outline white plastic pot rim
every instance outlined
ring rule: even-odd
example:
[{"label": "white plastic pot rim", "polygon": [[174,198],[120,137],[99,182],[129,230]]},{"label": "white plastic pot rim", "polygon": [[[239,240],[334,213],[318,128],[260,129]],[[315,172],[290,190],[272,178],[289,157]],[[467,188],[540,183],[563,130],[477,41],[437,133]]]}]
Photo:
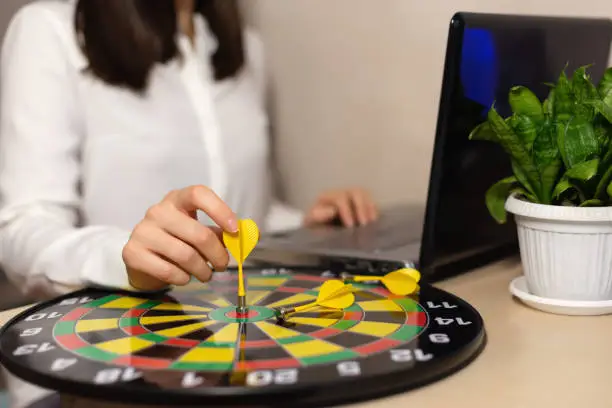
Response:
[{"label": "white plastic pot rim", "polygon": [[507,211],[517,216],[527,217],[536,219],[565,221],[588,222],[612,222],[612,207],[575,207],[538,204],[519,199],[512,195],[507,200],[505,206]]}]

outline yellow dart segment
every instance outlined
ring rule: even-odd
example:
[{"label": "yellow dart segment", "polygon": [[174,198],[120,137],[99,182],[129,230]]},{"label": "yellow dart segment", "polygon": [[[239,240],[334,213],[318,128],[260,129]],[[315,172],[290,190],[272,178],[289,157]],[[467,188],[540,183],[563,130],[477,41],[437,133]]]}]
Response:
[{"label": "yellow dart segment", "polygon": [[127,337],[96,344],[95,347],[110,352],[118,354],[132,354],[156,343],[149,341],[136,337]]},{"label": "yellow dart segment", "polygon": [[138,298],[132,297],[122,297],[104,304],[100,308],[121,309],[129,309],[134,308],[148,301],[147,299]]},{"label": "yellow dart segment", "polygon": [[222,297],[219,296],[221,295],[209,293],[201,293],[194,295],[194,296],[202,300],[212,304],[218,307],[227,307],[232,305],[232,304]]},{"label": "yellow dart segment", "polygon": [[102,319],[80,320],[76,322],[75,330],[77,333],[81,333],[102,330],[114,329],[119,328],[119,318],[110,318],[108,319]]},{"label": "yellow dart segment", "polygon": [[296,358],[300,358],[323,355],[346,350],[344,348],[327,342],[322,340],[315,339],[309,341],[286,344],[282,345],[286,350]]},{"label": "yellow dart segment", "polygon": [[261,300],[267,296],[272,292],[268,291],[260,291],[254,290],[256,291],[250,290],[246,295],[247,304],[250,305],[255,305]]},{"label": "yellow dart segment", "polygon": [[234,359],[234,348],[197,347],[184,354],[179,361],[183,362],[200,363],[231,363]]},{"label": "yellow dart segment", "polygon": [[401,326],[398,324],[379,322],[373,322],[361,321],[354,326],[347,330],[353,332],[375,336],[384,337],[398,330]]},{"label": "yellow dart segment", "polygon": [[236,342],[238,338],[239,332],[238,334],[239,327],[239,323],[230,323],[214,334],[205,340],[208,342],[221,343]]},{"label": "yellow dart segment", "polygon": [[203,319],[207,317],[206,313],[199,315],[188,315],[166,316],[144,316],[140,318],[140,323],[145,325],[163,323],[184,321],[196,319]]},{"label": "yellow dart segment", "polygon": [[165,303],[154,307],[152,310],[178,311],[179,312],[191,311],[200,312],[208,312],[212,310],[211,308],[199,306],[191,305],[186,305],[174,303]]},{"label": "yellow dart segment", "polygon": [[254,324],[259,328],[272,339],[280,339],[294,337],[301,335],[299,332],[276,325],[265,321],[261,321]]},{"label": "yellow dart segment", "polygon": [[380,312],[403,312],[404,310],[401,306],[391,300],[385,299],[386,300],[381,300],[365,301],[357,302],[357,304],[361,309],[365,311]]},{"label": "yellow dart segment", "polygon": [[282,300],[266,305],[266,307],[273,308],[279,307],[287,305],[292,305],[297,303],[310,302],[316,299],[315,296],[303,293],[299,293],[301,294],[296,294]]},{"label": "yellow dart segment", "polygon": [[195,331],[216,323],[218,322],[214,321],[208,321],[206,322],[196,323],[158,331],[155,331],[156,334],[171,338],[178,337]]},{"label": "yellow dart segment", "polygon": [[333,325],[338,322],[338,319],[314,318],[316,317],[296,317],[292,316],[288,318],[288,321],[292,323],[309,325],[317,327],[329,327]]},{"label": "yellow dart segment", "polygon": [[264,287],[275,287],[279,286],[283,284],[288,280],[287,278],[269,277],[252,276],[248,278],[248,284],[249,288]]}]

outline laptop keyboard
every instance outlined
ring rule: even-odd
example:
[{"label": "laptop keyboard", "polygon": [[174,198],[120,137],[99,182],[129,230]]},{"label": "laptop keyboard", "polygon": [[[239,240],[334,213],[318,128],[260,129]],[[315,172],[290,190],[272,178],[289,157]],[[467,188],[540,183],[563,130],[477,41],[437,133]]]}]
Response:
[{"label": "laptop keyboard", "polygon": [[[335,249],[358,250],[372,252],[388,250],[405,245],[412,241],[417,240],[421,234],[422,225],[414,222],[395,222],[380,222],[354,228],[342,228],[330,230],[330,234],[322,233],[319,239],[316,238],[309,242],[309,246],[322,249],[329,249],[330,245]],[[314,235],[318,235],[315,231]]]}]

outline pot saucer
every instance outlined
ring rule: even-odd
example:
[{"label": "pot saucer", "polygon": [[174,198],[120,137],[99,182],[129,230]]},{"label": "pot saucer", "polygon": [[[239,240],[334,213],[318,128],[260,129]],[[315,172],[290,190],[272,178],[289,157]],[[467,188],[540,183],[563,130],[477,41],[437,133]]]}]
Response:
[{"label": "pot saucer", "polygon": [[529,293],[525,276],[521,276],[516,278],[510,283],[509,288],[510,292],[525,304],[535,309],[550,313],[563,315],[586,316],[594,316],[612,314],[612,300],[600,301],[578,301],[544,298]]}]

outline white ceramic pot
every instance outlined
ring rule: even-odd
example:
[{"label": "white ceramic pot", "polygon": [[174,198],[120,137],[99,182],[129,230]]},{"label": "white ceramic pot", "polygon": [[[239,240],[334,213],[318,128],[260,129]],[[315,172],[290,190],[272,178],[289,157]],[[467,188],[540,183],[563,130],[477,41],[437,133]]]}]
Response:
[{"label": "white ceramic pot", "polygon": [[612,300],[612,207],[571,207],[534,204],[511,196],[506,203],[506,210],[513,215],[517,225],[521,260],[529,291],[536,296],[553,299],[591,301]]}]

